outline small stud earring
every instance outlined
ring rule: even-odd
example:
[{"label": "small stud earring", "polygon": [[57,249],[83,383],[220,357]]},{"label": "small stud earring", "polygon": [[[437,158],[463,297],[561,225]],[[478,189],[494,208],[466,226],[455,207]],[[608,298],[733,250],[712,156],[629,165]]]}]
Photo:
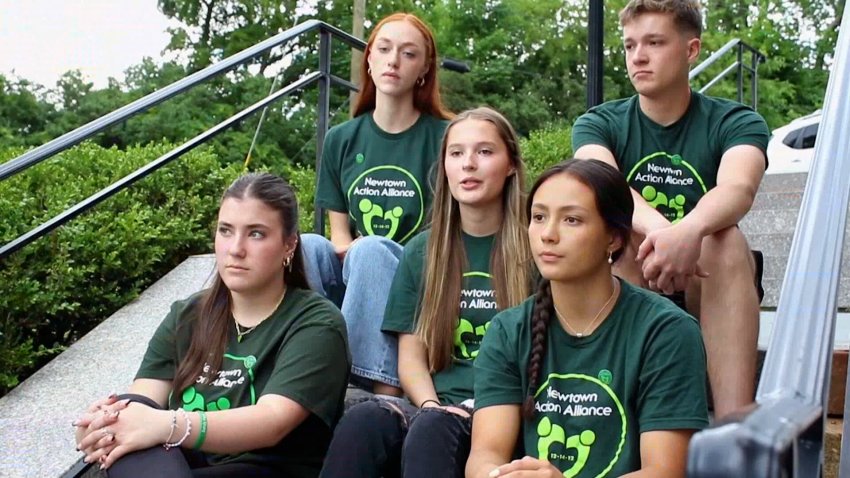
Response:
[{"label": "small stud earring", "polygon": [[612,251],[609,251],[607,262],[610,264],[613,264]]}]

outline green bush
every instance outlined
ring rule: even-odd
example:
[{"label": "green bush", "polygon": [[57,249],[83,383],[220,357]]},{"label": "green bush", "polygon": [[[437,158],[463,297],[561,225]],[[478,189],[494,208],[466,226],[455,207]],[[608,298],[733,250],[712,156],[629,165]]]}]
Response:
[{"label": "green bush", "polygon": [[[240,173],[236,165],[223,168],[214,154],[198,150],[182,157],[42,238],[0,261],[0,395],[37,367],[138,295],[142,290],[192,254],[207,252],[211,249],[211,231],[221,192]],[[0,183],[0,242],[6,243],[168,151],[173,146],[164,144],[130,148],[125,151],[84,144]],[[0,151],[0,164],[23,151]]]},{"label": "green bush", "polygon": [[521,139],[521,150],[525,161],[527,172],[527,179],[530,186],[543,170],[554,164],[572,156],[571,139],[571,126],[567,124],[556,124],[540,130],[532,132],[529,137]]}]

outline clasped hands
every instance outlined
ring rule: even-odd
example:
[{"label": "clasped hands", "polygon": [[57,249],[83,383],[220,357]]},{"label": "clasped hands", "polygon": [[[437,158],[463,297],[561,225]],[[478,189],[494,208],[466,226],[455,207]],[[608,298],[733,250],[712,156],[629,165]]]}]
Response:
[{"label": "clasped hands", "polygon": [[705,278],[710,275],[702,269],[698,263],[700,257],[703,236],[694,228],[679,223],[665,227],[656,229],[648,233],[638,249],[636,259],[641,265],[642,274],[650,289],[667,294],[686,290],[689,282],[693,277]]},{"label": "clasped hands", "polygon": [[163,412],[138,403],[131,403],[129,399],[118,400],[116,394],[110,394],[107,398],[98,400],[88,407],[83,415],[71,423],[76,429],[77,449],[85,454],[84,461],[88,463],[100,463],[100,469],[106,469],[124,454],[164,443],[157,430],[161,427],[155,426],[157,415]]}]

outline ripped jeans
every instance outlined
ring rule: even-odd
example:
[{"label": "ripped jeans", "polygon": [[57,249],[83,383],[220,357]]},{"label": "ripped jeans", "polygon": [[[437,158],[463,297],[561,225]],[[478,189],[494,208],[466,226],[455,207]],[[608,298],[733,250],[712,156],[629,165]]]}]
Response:
[{"label": "ripped jeans", "polygon": [[438,408],[417,409],[404,399],[373,398],[349,408],[337,426],[327,454],[320,478],[344,477],[349,478],[396,478],[402,476],[406,478],[428,477],[463,478],[466,462],[470,451],[472,419]]}]

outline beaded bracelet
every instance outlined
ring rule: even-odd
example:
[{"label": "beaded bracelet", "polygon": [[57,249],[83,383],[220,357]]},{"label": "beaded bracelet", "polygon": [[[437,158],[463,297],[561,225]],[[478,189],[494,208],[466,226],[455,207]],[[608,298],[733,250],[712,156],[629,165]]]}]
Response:
[{"label": "beaded bracelet", "polygon": [[170,432],[165,442],[168,443],[171,439],[176,429],[176,424],[177,414],[176,410],[171,410],[171,417]]},{"label": "beaded bracelet", "polygon": [[183,443],[189,436],[191,433],[191,422],[189,418],[187,413],[182,409],[177,409],[183,414],[185,421],[186,429],[184,435],[176,442],[171,443],[169,442],[164,443],[163,446],[166,450],[170,450],[171,448],[180,447]]},{"label": "beaded bracelet", "polygon": [[442,406],[440,402],[436,400],[432,399],[426,399],[421,403],[419,408],[423,408],[425,404],[429,403],[430,402],[435,403],[438,407]]},{"label": "beaded bracelet", "polygon": [[204,442],[207,430],[207,419],[206,415],[204,411],[198,411],[200,427],[198,436],[194,445],[193,446],[194,449],[199,449]]}]

